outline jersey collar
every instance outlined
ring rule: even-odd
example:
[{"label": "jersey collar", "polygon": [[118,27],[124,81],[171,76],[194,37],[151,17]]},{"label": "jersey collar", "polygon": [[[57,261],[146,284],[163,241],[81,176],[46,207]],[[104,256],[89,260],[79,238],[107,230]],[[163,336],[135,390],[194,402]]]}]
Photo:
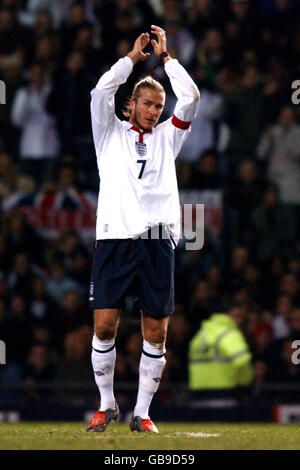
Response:
[{"label": "jersey collar", "polygon": [[141,143],[143,142],[143,138],[144,134],[151,133],[152,133],[152,130],[148,131],[144,131],[140,130],[137,126],[133,125],[130,123],[128,123],[129,127],[128,125],[128,130],[133,130],[137,132],[138,132],[139,136],[139,142]]},{"label": "jersey collar", "polygon": [[147,133],[152,133],[152,129],[149,131],[144,131],[140,130],[137,126],[133,125],[130,129],[130,130],[134,130],[140,134],[141,135],[143,135]]}]

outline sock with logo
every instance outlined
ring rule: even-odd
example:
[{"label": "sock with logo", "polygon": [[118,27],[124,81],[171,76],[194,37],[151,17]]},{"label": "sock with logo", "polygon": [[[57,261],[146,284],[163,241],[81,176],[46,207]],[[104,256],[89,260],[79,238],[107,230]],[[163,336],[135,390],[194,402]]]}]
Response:
[{"label": "sock with logo", "polygon": [[116,357],[115,338],[108,340],[101,340],[94,334],[92,342],[92,352],[91,357],[95,380],[100,393],[100,411],[104,411],[110,408],[114,409],[116,405],[113,389],[114,370]]},{"label": "sock with logo", "polygon": [[139,416],[143,419],[149,419],[149,408],[153,397],[158,388],[164,367],[166,362],[165,355],[166,352],[164,344],[154,344],[147,342],[144,338],[143,347],[139,369],[139,385],[137,401],[134,411],[134,416]]}]

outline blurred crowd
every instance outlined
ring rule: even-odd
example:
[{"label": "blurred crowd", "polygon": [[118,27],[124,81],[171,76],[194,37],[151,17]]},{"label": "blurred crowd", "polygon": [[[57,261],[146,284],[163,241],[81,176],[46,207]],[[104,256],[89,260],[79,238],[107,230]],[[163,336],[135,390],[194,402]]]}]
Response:
[{"label": "blurred crowd", "polygon": [[[292,341],[300,338],[300,223],[300,107],[292,103],[292,82],[300,77],[300,6],[298,0],[63,0],[0,0],[0,78],[6,84],[6,105],[0,105],[0,197],[2,210],[6,200],[19,194],[97,191],[99,183],[90,125],[90,92],[101,75],[116,61],[128,53],[137,35],[149,29],[152,23],[166,28],[169,53],[185,66],[199,87],[201,95],[200,111],[177,160],[179,189],[218,190],[223,193],[223,227],[217,243],[207,230],[203,249],[195,251],[176,250],[176,308],[168,333],[167,364],[162,383],[187,382],[187,346],[203,320],[216,312],[228,311],[233,305],[242,310],[245,317],[243,331],[253,354],[254,386],[270,382],[300,383],[300,366],[292,365]],[[93,377],[90,362],[90,347],[92,332],[92,316],[87,303],[93,246],[82,239],[81,234],[64,225],[54,237],[46,238],[34,229],[21,211],[0,211],[0,337],[7,345],[8,364],[0,370],[0,382],[25,382],[29,384],[54,382],[93,384]],[[133,297],[128,297],[120,326],[115,376],[116,382],[137,382],[141,346],[139,314]],[[175,104],[175,98],[162,68],[155,68],[157,58],[153,54],[147,62],[137,65],[129,79],[116,95],[116,113],[122,120],[122,109],[136,80],[141,76],[152,73],[166,88],[167,97],[163,120],[171,115]],[[37,391],[29,387],[24,397],[31,401],[38,401],[47,396],[47,391]],[[71,392],[61,389],[56,399],[63,403],[70,403]],[[73,404],[85,403],[85,394],[74,393]],[[168,394],[162,391],[161,399],[168,403]]]}]

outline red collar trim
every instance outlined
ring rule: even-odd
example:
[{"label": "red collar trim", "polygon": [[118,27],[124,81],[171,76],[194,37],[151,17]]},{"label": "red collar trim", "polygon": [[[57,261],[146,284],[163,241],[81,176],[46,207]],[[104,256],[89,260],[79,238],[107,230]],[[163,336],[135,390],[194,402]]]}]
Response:
[{"label": "red collar trim", "polygon": [[137,126],[133,125],[130,129],[131,130],[133,130],[139,133],[139,142],[142,143],[143,143],[143,138],[144,134],[149,133],[153,132],[151,131],[153,130],[149,131],[141,131]]}]

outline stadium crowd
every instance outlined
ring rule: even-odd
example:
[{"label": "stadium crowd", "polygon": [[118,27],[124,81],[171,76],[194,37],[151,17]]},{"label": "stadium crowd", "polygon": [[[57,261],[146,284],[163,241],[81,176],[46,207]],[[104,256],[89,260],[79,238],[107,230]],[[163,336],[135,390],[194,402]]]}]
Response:
[{"label": "stadium crowd", "polygon": [[[201,91],[201,108],[177,160],[179,189],[214,190],[223,193],[222,229],[216,242],[206,231],[204,247],[196,252],[177,248],[175,281],[176,309],[170,324],[167,343],[167,363],[162,383],[186,382],[188,345],[201,323],[213,313],[226,311],[234,305],[243,310],[246,319],[243,331],[253,354],[254,386],[271,382],[300,383],[300,367],[291,363],[292,341],[300,338],[300,224],[300,108],[292,102],[292,82],[300,77],[300,8],[297,0],[88,0],[84,1],[26,0],[0,0],[0,79],[6,83],[6,105],[0,105],[0,338],[6,342],[8,362],[0,371],[0,382],[39,384],[51,382],[93,384],[90,360],[90,343],[92,332],[92,315],[88,307],[89,280],[94,244],[83,239],[80,232],[64,223],[50,237],[39,232],[22,209],[11,202],[20,195],[45,194],[53,197],[63,194],[77,198],[84,190],[97,193],[99,184],[90,126],[90,92],[100,76],[119,58],[127,54],[136,36],[156,23],[166,28],[170,54],[188,69]],[[140,319],[133,297],[128,297],[117,343],[116,382],[137,381],[141,344],[138,328]],[[163,83],[168,95],[163,120],[171,115],[175,101],[162,68],[153,69],[157,62],[152,55],[147,62],[137,65],[129,81],[117,92],[116,113],[122,119],[122,109],[137,78],[150,72]],[[55,398],[62,403],[84,404],[86,395],[61,389]],[[44,399],[48,392],[28,387],[23,398],[32,402]],[[168,395],[161,392],[161,399],[168,403]],[[5,404],[5,395],[1,391],[0,402]]]}]

